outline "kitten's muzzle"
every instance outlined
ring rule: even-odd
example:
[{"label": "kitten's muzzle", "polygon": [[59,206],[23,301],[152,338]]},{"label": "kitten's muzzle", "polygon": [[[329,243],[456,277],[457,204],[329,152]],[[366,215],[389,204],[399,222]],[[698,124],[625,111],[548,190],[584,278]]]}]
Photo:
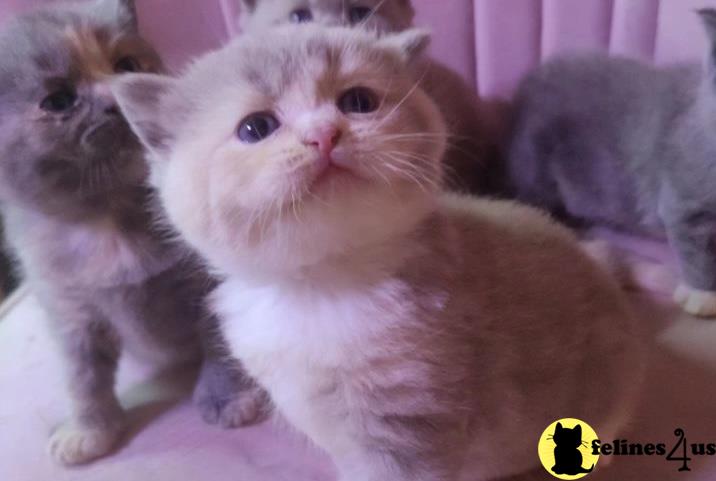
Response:
[{"label": "kitten's muzzle", "polygon": [[330,155],[335,148],[342,137],[343,133],[338,127],[331,125],[314,128],[307,132],[304,137],[303,142],[305,145],[317,148],[322,158],[330,159]]},{"label": "kitten's muzzle", "polygon": [[81,145],[86,149],[95,151],[100,150],[110,150],[120,149],[122,150],[139,148],[139,142],[133,134],[129,125],[124,118],[116,104],[108,104],[96,122],[87,128],[81,138]]}]

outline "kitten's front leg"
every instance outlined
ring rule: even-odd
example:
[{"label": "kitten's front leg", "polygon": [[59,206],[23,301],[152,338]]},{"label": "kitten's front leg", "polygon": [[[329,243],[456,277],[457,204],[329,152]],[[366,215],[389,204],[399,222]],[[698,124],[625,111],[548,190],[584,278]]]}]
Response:
[{"label": "kitten's front leg", "polygon": [[194,400],[206,422],[210,424],[218,424],[225,428],[237,427],[257,422],[265,418],[272,409],[268,394],[251,379],[245,372],[239,361],[231,357],[224,340],[219,331],[215,320],[211,319],[202,325],[200,334],[204,357],[199,377],[194,393]]},{"label": "kitten's front leg", "polygon": [[119,341],[112,327],[106,322],[94,320],[79,321],[73,318],[56,330],[65,359],[72,410],[72,417],[54,431],[49,442],[49,450],[54,459],[66,465],[73,465],[85,463],[109,453],[121,438],[126,426],[125,415],[114,392],[115,376],[119,354]]},{"label": "kitten's front leg", "polygon": [[668,210],[663,217],[670,243],[675,250],[680,264],[683,277],[683,281],[675,292],[674,299],[688,313],[702,317],[716,317],[716,214],[703,211],[698,211],[687,213],[679,213],[670,215]]}]

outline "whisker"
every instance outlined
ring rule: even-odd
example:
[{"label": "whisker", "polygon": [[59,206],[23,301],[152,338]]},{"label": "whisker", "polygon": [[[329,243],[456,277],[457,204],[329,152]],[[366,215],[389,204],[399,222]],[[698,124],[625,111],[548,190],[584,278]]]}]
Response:
[{"label": "whisker", "polygon": [[376,130],[382,126],[407,100],[419,87],[421,83],[425,76],[425,72],[408,91],[405,95],[394,107],[382,120],[377,123],[374,130]]},{"label": "whisker", "polygon": [[427,193],[428,191],[426,187],[429,186],[435,188],[439,187],[439,184],[435,180],[430,178],[421,170],[409,162],[390,153],[385,153],[383,158],[388,160],[385,164],[385,166],[397,174],[406,177],[414,182]]},{"label": "whisker", "polygon": [[372,8],[371,12],[358,26],[362,28],[366,26],[367,24],[384,4],[386,0],[381,0],[376,6]]}]

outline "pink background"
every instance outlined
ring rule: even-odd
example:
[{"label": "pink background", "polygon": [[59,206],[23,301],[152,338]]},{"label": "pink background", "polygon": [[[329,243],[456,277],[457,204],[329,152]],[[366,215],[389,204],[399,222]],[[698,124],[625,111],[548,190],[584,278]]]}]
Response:
[{"label": "pink background", "polygon": [[[458,71],[485,96],[509,96],[522,74],[542,59],[558,52],[569,50],[598,49],[664,63],[685,60],[698,60],[703,54],[705,37],[699,25],[694,9],[705,6],[716,6],[716,0],[414,0],[418,13],[416,24],[431,27],[435,32],[433,54]],[[143,31],[160,49],[171,66],[178,67],[188,58],[219,46],[235,32],[239,0],[138,0]],[[0,0],[0,19],[17,10],[54,0]]]}]

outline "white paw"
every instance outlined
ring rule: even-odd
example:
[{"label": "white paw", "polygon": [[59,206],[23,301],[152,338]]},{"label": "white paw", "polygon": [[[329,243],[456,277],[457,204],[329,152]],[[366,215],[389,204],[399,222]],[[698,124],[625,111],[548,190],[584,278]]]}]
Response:
[{"label": "white paw", "polygon": [[716,292],[699,290],[690,287],[682,283],[677,288],[674,294],[674,300],[688,313],[700,317],[716,317]]},{"label": "white paw", "polygon": [[49,442],[49,451],[52,457],[58,462],[65,465],[74,465],[83,464],[105,455],[111,451],[122,436],[122,429],[102,429],[82,427],[69,422],[59,427],[51,436]]}]

